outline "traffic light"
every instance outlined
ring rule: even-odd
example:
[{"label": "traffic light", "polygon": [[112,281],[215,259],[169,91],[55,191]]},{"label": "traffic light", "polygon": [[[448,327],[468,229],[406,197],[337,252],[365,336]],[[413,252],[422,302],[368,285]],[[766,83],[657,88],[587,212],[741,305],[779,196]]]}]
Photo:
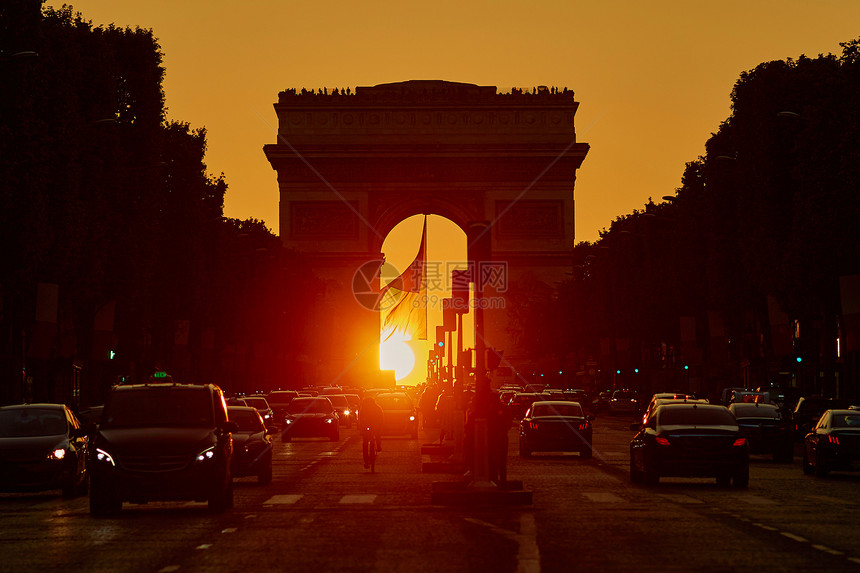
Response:
[{"label": "traffic light", "polygon": [[446,331],[444,326],[436,326],[436,342],[434,346],[434,350],[437,357],[441,357],[445,356],[445,343]]}]

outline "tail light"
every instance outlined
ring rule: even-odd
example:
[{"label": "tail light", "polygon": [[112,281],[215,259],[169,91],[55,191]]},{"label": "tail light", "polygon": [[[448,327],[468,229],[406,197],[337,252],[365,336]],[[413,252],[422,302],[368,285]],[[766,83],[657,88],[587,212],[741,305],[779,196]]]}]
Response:
[{"label": "tail light", "polygon": [[663,437],[656,437],[655,440],[658,445],[667,446],[671,445],[668,439]]},{"label": "tail light", "polygon": [[733,447],[737,447],[744,446],[746,443],[746,438],[741,437],[736,439],[733,444]]},{"label": "tail light", "polygon": [[839,443],[839,440],[837,435],[830,434],[829,436],[828,434],[828,439],[829,443],[836,445],[840,444]]}]

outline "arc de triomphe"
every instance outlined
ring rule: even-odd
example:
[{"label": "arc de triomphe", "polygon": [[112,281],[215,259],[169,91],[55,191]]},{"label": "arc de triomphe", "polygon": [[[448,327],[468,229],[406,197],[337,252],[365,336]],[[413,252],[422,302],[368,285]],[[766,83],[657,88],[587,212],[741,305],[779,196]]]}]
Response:
[{"label": "arc de triomphe", "polygon": [[[315,366],[308,381],[318,384],[360,379],[370,367],[378,369],[379,315],[357,303],[353,295],[353,274],[366,262],[379,259],[383,240],[395,225],[414,214],[436,214],[448,218],[465,231],[470,221],[489,221],[493,260],[507,264],[507,284],[555,285],[571,271],[574,240],[574,181],[590,146],[576,141],[574,118],[578,106],[573,91],[544,88],[497,93],[496,87],[441,81],[420,80],[361,87],[350,93],[288,90],[280,93],[275,108],[279,122],[277,143],[264,146],[265,154],[277,173],[280,195],[280,233],[284,245],[307,254],[315,273],[327,283],[323,301],[315,311],[317,329],[310,359]],[[505,357],[517,368],[529,367],[510,330],[507,309],[485,310],[487,344],[505,350]],[[506,296],[489,288],[487,295]]]}]

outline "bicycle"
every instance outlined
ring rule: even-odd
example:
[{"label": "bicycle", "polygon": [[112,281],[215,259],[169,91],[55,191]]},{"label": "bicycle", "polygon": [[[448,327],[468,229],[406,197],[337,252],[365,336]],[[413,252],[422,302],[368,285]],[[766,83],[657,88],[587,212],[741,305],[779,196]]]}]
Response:
[{"label": "bicycle", "polygon": [[378,455],[377,448],[377,443],[374,433],[370,427],[365,427],[362,431],[363,442],[362,446],[365,468],[369,468],[373,474],[375,471],[375,463]]}]

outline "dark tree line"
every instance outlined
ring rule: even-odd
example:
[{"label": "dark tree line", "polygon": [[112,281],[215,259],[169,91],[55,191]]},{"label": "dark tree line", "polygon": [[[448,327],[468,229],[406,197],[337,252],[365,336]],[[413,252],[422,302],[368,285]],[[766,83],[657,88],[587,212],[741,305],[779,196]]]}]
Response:
[{"label": "dark tree line", "polygon": [[[799,391],[857,396],[857,312],[848,301],[859,296],[843,279],[860,274],[860,39],[842,44],[842,54],[768,62],[742,74],[731,92],[732,113],[706,143],[706,154],[687,165],[676,194],[613,221],[596,242],[575,246],[574,278],[562,285],[545,314],[567,319],[552,329],[562,343],[543,346],[561,363],[574,361],[580,368],[586,357],[600,357],[606,384],[617,369],[625,374],[617,383],[662,386],[688,384],[693,376],[703,391],[722,385],[765,385],[776,380],[795,384]],[[639,380],[626,375],[635,366],[644,369]],[[678,374],[683,363],[694,368]]]},{"label": "dark tree line", "polygon": [[120,376],[142,379],[155,368],[168,369],[184,377],[244,389],[283,382],[303,343],[293,335],[300,313],[286,329],[283,317],[309,305],[311,275],[298,255],[284,251],[279,240],[261,222],[224,219],[225,177],[209,175],[205,164],[206,132],[166,118],[161,50],[151,30],[95,26],[70,8],[43,8],[40,0],[13,0],[0,6],[0,275],[0,403],[30,399],[93,402]]}]

